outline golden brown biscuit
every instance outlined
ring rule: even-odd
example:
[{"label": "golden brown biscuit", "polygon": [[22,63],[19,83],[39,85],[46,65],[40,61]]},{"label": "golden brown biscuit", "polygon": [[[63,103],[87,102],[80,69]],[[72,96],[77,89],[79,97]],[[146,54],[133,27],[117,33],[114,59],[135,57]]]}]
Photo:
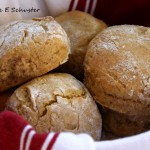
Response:
[{"label": "golden brown biscuit", "polygon": [[67,61],[69,50],[69,41],[65,32],[59,24],[51,17],[47,17],[43,18],[39,18],[32,20],[22,20],[13,22],[1,27],[0,28],[0,92],[22,83],[40,75],[44,74],[53,69],[57,67],[61,64]]},{"label": "golden brown biscuit", "polygon": [[107,27],[105,23],[102,21],[95,18],[89,14],[85,13],[86,12],[74,11],[70,11],[72,12],[67,12],[55,18],[58,23],[63,27],[67,34],[70,39],[71,45],[71,54],[70,54],[68,62],[61,66],[60,68],[64,71],[72,74],[76,76],[79,76],[83,74],[83,63],[87,48],[87,47],[89,43],[95,36],[97,34],[105,28]]},{"label": "golden brown biscuit", "polygon": [[7,108],[23,116],[35,129],[37,131],[41,133],[45,132],[56,131],[54,132],[67,131],[77,133],[87,133],[91,135],[95,140],[99,140],[101,135],[101,131],[102,123],[101,116],[95,103],[92,98],[90,94],[87,90],[84,85],[72,76],[68,74],[58,74],[50,74],[34,79],[20,87],[16,90],[9,100],[7,104]]},{"label": "golden brown biscuit", "polygon": [[87,54],[85,60],[85,83],[97,102],[106,107],[110,109],[120,113],[124,113],[130,115],[135,115],[142,114],[140,115],[150,114],[150,53],[150,28],[140,26],[128,25],[123,25],[119,26],[110,27],[104,30],[92,40],[88,48]]},{"label": "golden brown biscuit", "polygon": [[108,131],[118,136],[123,136],[121,137],[128,136],[129,136],[137,134],[145,131],[150,130],[150,115],[132,115],[122,114],[111,110],[106,108],[103,108],[102,116],[103,122],[103,126],[106,132],[107,131]]}]

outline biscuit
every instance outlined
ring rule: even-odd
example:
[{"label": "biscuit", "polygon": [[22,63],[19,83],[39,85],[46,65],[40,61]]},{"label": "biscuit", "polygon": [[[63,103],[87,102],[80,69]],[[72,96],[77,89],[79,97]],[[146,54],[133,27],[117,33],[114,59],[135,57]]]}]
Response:
[{"label": "biscuit", "polygon": [[129,25],[122,25],[110,27],[104,30],[92,40],[88,48],[87,54],[85,60],[85,83],[87,87],[94,97],[99,104],[117,112],[126,114],[131,115],[144,114],[150,114],[150,61],[150,28],[141,26]]},{"label": "biscuit", "polygon": [[136,115],[132,115],[122,114],[111,110],[106,108],[103,108],[102,112],[103,126],[105,130],[106,131],[110,132],[116,135],[116,136],[120,136],[124,137],[125,136],[129,136],[141,133],[141,132],[148,131],[150,128],[150,115],[142,115],[144,116]]},{"label": "biscuit", "polygon": [[34,79],[18,88],[13,94],[10,98],[7,103],[7,109],[11,110],[19,114],[25,118],[35,129],[38,133],[53,132],[51,131],[57,132],[66,131],[64,132],[83,133],[87,133],[91,135],[95,140],[99,140],[101,135],[102,121],[101,116],[95,103],[93,99],[88,91],[82,83],[72,76],[68,74],[56,73],[58,74],[50,74]]},{"label": "biscuit", "polygon": [[71,46],[71,54],[70,54],[68,62],[65,63],[65,64],[60,67],[61,69],[59,70],[62,70],[73,75],[77,77],[79,77],[83,75],[83,63],[84,59],[87,49],[87,47],[89,43],[95,36],[97,34],[105,28],[108,26],[101,20],[95,18],[89,14],[84,12],[78,11],[70,11],[72,12],[67,12],[55,18],[57,22],[61,25],[66,32],[70,40]]},{"label": "biscuit", "polygon": [[51,17],[46,17],[44,18],[36,18],[32,20],[22,20],[16,21],[0,27],[0,92],[20,84],[31,79],[44,74],[57,67],[67,61],[70,50],[69,44],[70,44],[67,36],[65,32],[59,24]]}]

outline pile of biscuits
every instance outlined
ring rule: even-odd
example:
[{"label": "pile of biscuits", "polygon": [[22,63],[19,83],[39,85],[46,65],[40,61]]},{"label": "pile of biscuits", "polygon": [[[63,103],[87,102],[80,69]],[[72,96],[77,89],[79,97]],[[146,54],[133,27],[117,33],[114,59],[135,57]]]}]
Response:
[{"label": "pile of biscuits", "polygon": [[[102,132],[102,125],[104,130],[120,137],[137,134],[150,129],[150,38],[150,29],[147,27],[132,25],[121,25],[109,27],[103,22],[86,13],[78,11],[73,11],[62,14],[54,19],[52,17],[36,18],[32,20],[24,20],[16,21],[0,27],[0,103],[4,103],[3,97],[7,100],[5,109],[12,111],[20,115],[32,125],[38,133],[53,132],[59,132],[88,133],[96,140],[100,140]],[[10,96],[4,96],[8,91]],[[9,92],[11,90],[14,92]]]}]

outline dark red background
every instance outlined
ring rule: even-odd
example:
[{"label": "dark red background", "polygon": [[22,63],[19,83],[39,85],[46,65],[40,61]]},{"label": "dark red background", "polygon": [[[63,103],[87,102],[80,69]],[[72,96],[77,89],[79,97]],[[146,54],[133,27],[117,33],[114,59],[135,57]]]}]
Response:
[{"label": "dark red background", "polygon": [[[96,17],[103,20],[104,21],[109,25],[129,24],[134,24],[139,25],[150,26],[150,0],[98,0],[94,16]],[[80,7],[84,5],[79,5],[81,6],[76,8],[79,10],[82,10],[82,7]],[[84,1],[86,0],[82,0],[82,3],[86,2]]]}]

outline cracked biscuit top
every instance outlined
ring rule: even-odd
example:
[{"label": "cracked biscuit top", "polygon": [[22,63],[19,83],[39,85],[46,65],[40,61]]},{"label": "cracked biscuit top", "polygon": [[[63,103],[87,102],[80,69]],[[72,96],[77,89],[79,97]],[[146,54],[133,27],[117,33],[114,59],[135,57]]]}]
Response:
[{"label": "cracked biscuit top", "polygon": [[67,36],[65,32],[59,24],[51,17],[47,17],[43,18],[38,18],[31,20],[22,20],[16,21],[0,27],[0,92],[22,83],[33,78],[41,75],[46,73],[51,70],[57,67],[61,64],[67,61],[70,50],[69,45],[69,41]]},{"label": "cracked biscuit top", "polygon": [[135,115],[140,113],[141,114],[150,114],[150,28],[145,27],[141,26],[127,25],[121,25],[119,26],[110,27],[104,30],[92,40],[88,48],[87,54],[85,60],[85,83],[97,102],[104,106],[117,112]]},{"label": "cracked biscuit top", "polygon": [[72,132],[77,133],[87,133],[91,135],[95,140],[99,140],[101,135],[101,126],[102,128],[101,116],[96,105],[91,96],[83,84],[69,74],[58,73],[56,74],[50,74],[34,79],[20,87],[15,91],[8,101],[7,106],[8,109],[13,111],[23,116],[35,129],[37,131],[41,133],[53,131],[57,132],[64,131]]}]

